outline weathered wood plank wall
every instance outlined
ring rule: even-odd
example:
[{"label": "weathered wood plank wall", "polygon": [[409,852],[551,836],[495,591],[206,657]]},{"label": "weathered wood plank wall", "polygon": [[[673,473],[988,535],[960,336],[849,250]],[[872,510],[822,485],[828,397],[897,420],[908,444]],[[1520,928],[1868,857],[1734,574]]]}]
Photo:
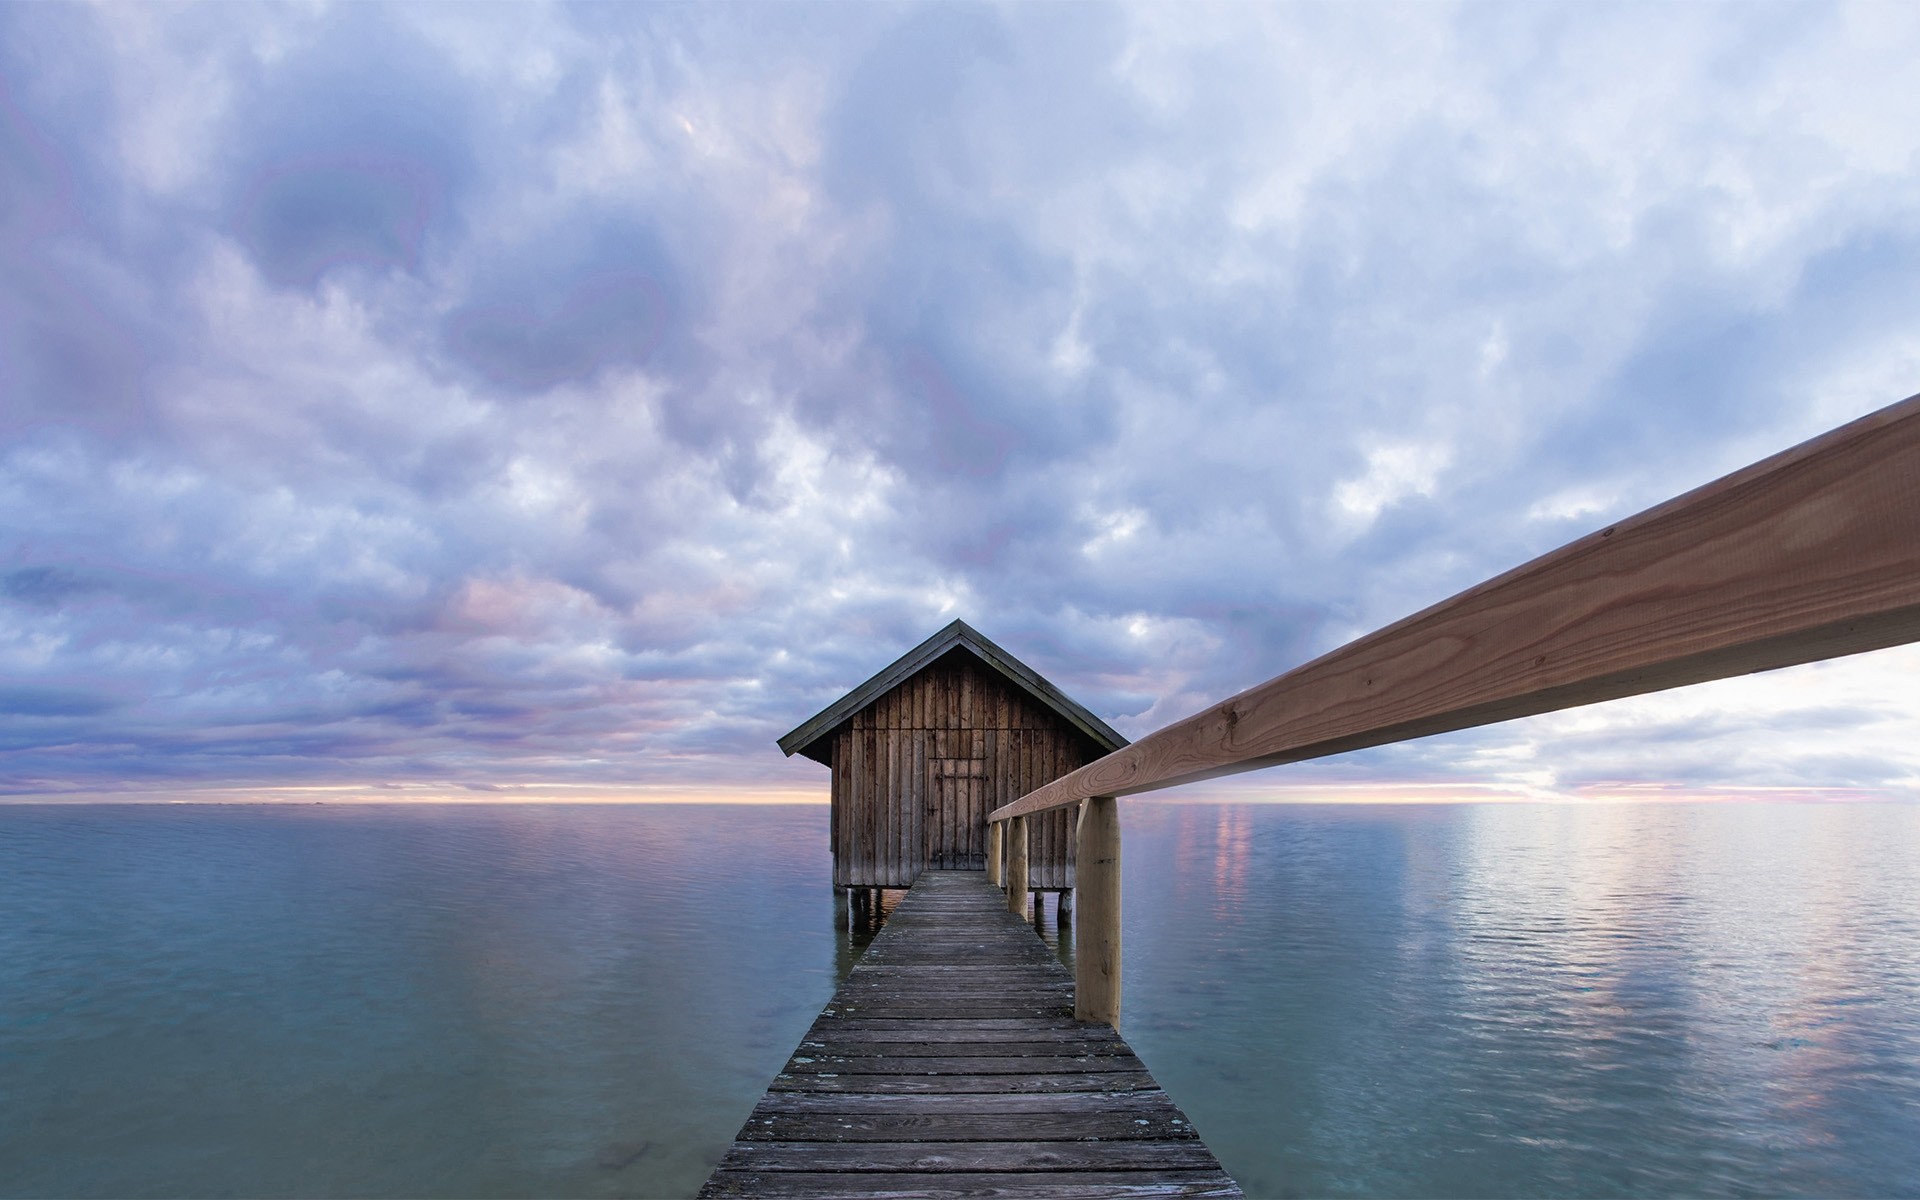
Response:
[{"label": "weathered wood plank wall", "polygon": [[[986,814],[1099,757],[1104,752],[1084,734],[963,651],[948,654],[857,713],[833,734],[830,824],[836,886],[909,887],[923,868],[984,869],[987,841]],[[1031,823],[1032,887],[1042,890],[1073,886],[1073,810],[1062,810],[1041,815]]]}]

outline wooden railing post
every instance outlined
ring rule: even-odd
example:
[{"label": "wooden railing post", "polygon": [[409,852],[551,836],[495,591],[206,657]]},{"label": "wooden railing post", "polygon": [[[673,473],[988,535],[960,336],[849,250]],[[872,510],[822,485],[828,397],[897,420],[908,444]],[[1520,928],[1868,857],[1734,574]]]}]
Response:
[{"label": "wooden railing post", "polygon": [[989,883],[999,887],[1002,882],[1002,847],[1004,822],[988,822],[988,844],[986,869]]},{"label": "wooden railing post", "polygon": [[1114,796],[1092,796],[1082,803],[1076,829],[1076,889],[1079,893],[1075,922],[1075,1018],[1082,1021],[1101,1022],[1118,1027],[1121,996],[1121,923],[1120,830]]},{"label": "wooden railing post", "polygon": [[1025,817],[1016,817],[1011,820],[1008,835],[1009,848],[1008,859],[1007,904],[1009,912],[1025,916],[1028,903],[1029,871],[1027,821]]}]

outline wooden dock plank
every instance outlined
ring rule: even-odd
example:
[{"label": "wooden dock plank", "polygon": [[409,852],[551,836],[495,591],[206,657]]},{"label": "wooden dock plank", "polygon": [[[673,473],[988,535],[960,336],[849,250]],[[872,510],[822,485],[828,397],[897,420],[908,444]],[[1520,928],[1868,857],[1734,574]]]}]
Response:
[{"label": "wooden dock plank", "polygon": [[727,1168],[752,1171],[931,1172],[989,1171],[1006,1172],[1097,1170],[1206,1170],[1218,1165],[1211,1154],[1197,1139],[1149,1142],[1126,1140],[1084,1142],[1069,1140],[1033,1141],[1021,1140],[978,1142],[915,1140],[891,1142],[770,1142],[740,1141],[722,1162]]},{"label": "wooden dock plank", "polygon": [[844,1020],[839,1028],[815,1035],[809,1030],[801,1044],[832,1045],[842,1054],[852,1054],[851,1046],[894,1046],[898,1044],[971,1046],[985,1041],[1026,1046],[1118,1046],[1122,1044],[1107,1025],[1080,1025],[1075,1029],[1059,1029],[1042,1021],[1027,1021],[1014,1029],[981,1021],[870,1021]]},{"label": "wooden dock plank", "polygon": [[996,1091],[1011,1093],[1039,1093],[1089,1091],[1159,1091],[1159,1086],[1146,1071],[1127,1074],[1107,1073],[1096,1076],[1078,1072],[1066,1074],[1011,1074],[984,1076],[885,1075],[792,1075],[780,1074],[770,1090],[876,1094],[898,1093],[957,1094]]},{"label": "wooden dock plank", "polygon": [[836,1020],[826,1028],[839,1040],[854,1040],[867,1035],[878,1037],[882,1035],[899,1040],[917,1040],[945,1033],[952,1035],[950,1040],[970,1040],[978,1036],[1017,1037],[1028,1040],[1057,1035],[1072,1040],[1087,1037],[1118,1037],[1111,1027],[1084,1023],[1065,1016],[1051,1019],[1014,1018],[980,1018],[965,1022],[936,1019],[860,1019],[848,1018]]},{"label": "wooden dock plank", "polygon": [[790,1074],[1016,1075],[1040,1073],[1060,1074],[1069,1072],[1100,1073],[1144,1071],[1144,1067],[1131,1055],[1040,1055],[1017,1057],[979,1055],[933,1057],[905,1055],[890,1058],[832,1055],[814,1057],[796,1056],[786,1070]]},{"label": "wooden dock plank", "polygon": [[718,1200],[736,1197],[776,1200],[806,1197],[859,1197],[865,1200],[993,1200],[997,1198],[1043,1198],[1047,1200],[1123,1200],[1158,1197],[1240,1197],[1242,1191],[1219,1170],[1177,1172],[979,1173],[874,1173],[859,1175],[857,1186],[848,1174],[828,1172],[716,1172],[700,1195]]},{"label": "wooden dock plank", "polygon": [[871,1114],[828,1113],[756,1115],[741,1132],[741,1141],[790,1141],[903,1142],[915,1135],[931,1140],[1009,1142],[1023,1140],[1082,1141],[1183,1139],[1197,1136],[1182,1117],[1161,1109],[1148,1116],[1137,1116],[1134,1111],[1066,1114],[1048,1111],[1046,1122],[1037,1128],[1030,1113],[983,1114],[895,1113]]},{"label": "wooden dock plank", "polygon": [[860,1039],[836,1039],[831,1043],[804,1041],[799,1049],[802,1055],[813,1049],[840,1059],[862,1056],[895,1056],[906,1059],[927,1054],[957,1054],[961,1056],[1005,1056],[1009,1054],[1131,1054],[1123,1041],[1070,1041],[1061,1036],[1054,1039],[1027,1039],[1021,1034],[1021,1041],[905,1041],[897,1035],[886,1041],[864,1037]]},{"label": "wooden dock plank", "polygon": [[900,1114],[922,1113],[947,1115],[1056,1113],[1065,1115],[1091,1113],[1135,1113],[1145,1115],[1164,1113],[1180,1116],[1179,1110],[1162,1090],[1142,1089],[1121,1093],[1100,1091],[1037,1095],[1010,1093],[939,1094],[894,1096],[769,1092],[755,1109],[755,1116],[789,1113]]},{"label": "wooden dock plank", "polygon": [[1057,958],[977,871],[924,871],[796,1049],[703,1189],[701,1196],[979,1197],[1008,1196],[1113,1197],[1241,1194],[1187,1120],[1111,1026],[1073,1021],[1071,980]]}]

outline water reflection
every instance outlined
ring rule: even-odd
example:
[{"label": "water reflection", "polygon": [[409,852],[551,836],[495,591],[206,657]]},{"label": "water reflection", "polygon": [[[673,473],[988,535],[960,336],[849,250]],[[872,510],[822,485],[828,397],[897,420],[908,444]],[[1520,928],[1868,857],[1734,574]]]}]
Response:
[{"label": "water reflection", "polygon": [[860,956],[884,926],[886,921],[906,896],[905,889],[845,889],[834,892],[834,910],[836,983],[846,977]]},{"label": "water reflection", "polygon": [[[824,807],[455,808],[451,809],[0,809],[0,1195],[691,1195],[803,1032],[903,894],[886,893],[876,922],[848,922],[830,886]],[[1920,809],[1899,806],[1233,807],[1124,801],[1125,1033],[1252,1195],[1904,1194],[1920,1176]],[[1049,895],[1036,928],[1071,966],[1072,928]]]},{"label": "water reflection", "polygon": [[1920,940],[1915,808],[1773,805],[1364,808],[1245,807],[1231,820],[1211,806],[1130,801],[1126,806],[1126,1032],[1252,1193],[1458,1195],[1741,1193],[1896,1194],[1920,1177]]},{"label": "water reflection", "polygon": [[0,1195],[686,1195],[694,1191],[835,985],[844,962],[834,943],[823,810],[794,807],[529,807],[0,809],[0,1132]]}]

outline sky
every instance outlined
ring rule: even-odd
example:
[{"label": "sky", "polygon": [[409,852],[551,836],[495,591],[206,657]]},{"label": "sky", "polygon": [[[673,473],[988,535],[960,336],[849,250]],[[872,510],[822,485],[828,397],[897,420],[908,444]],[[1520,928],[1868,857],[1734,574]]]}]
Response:
[{"label": "sky", "polygon": [[[1129,736],[1138,736],[1604,525],[1915,392],[1920,372],[1920,6],[1807,4],[799,5],[0,5],[0,797],[28,798],[825,798],[826,772],[773,741],[955,617],[965,618]],[[1908,647],[1421,740],[1207,785],[1247,799],[1920,798],[1920,653]]]}]

